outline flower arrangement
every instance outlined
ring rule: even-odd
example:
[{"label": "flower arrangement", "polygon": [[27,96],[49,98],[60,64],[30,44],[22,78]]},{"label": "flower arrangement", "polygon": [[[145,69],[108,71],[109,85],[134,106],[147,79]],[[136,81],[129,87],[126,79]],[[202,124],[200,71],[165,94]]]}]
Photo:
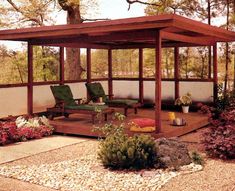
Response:
[{"label": "flower arrangement", "polygon": [[52,134],[54,129],[53,128],[49,123],[47,118],[43,116],[43,117],[26,118],[21,116],[14,120],[4,122],[0,122],[0,145],[3,145],[14,142],[25,141],[31,139],[36,139],[40,138],[44,136],[48,136]]},{"label": "flower arrangement", "polygon": [[175,100],[175,105],[184,106],[188,106],[192,104],[192,101],[191,94],[189,93],[186,94],[180,97]]}]

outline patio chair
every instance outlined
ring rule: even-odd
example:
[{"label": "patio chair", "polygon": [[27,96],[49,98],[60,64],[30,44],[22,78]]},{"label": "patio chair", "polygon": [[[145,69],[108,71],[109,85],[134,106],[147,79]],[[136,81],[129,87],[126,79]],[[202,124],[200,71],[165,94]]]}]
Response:
[{"label": "patio chair", "polygon": [[75,113],[88,114],[92,116],[92,122],[94,123],[95,118],[98,113],[100,112],[105,115],[104,116],[106,121],[107,119],[107,115],[112,113],[115,111],[113,110],[109,110],[111,109],[104,105],[98,105],[80,104],[81,100],[82,99],[74,99],[73,96],[72,92],[69,86],[67,85],[59,85],[57,86],[50,86],[52,92],[55,99],[55,106],[51,108],[47,108],[48,115],[49,119],[53,120],[54,117],[60,115],[58,116],[62,115],[68,118],[70,114]]},{"label": "patio chair", "polygon": [[129,99],[117,98],[113,98],[113,95],[105,95],[105,92],[100,82],[93,82],[91,83],[86,83],[87,90],[91,100],[94,102],[97,102],[101,97],[102,99],[102,101],[107,105],[111,107],[115,107],[124,108],[124,115],[127,116],[127,112],[129,108],[133,108],[135,112],[135,114],[137,114],[137,110],[141,105],[137,99]]}]

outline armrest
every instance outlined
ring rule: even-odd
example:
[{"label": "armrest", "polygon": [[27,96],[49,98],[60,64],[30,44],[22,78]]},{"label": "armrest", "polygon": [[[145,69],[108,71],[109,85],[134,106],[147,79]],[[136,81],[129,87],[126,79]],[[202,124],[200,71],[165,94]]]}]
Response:
[{"label": "armrest", "polygon": [[111,99],[114,97],[114,94],[107,94],[106,96]]},{"label": "armrest", "polygon": [[65,105],[65,102],[62,100],[57,100],[55,106],[56,107],[58,107],[64,109]]}]

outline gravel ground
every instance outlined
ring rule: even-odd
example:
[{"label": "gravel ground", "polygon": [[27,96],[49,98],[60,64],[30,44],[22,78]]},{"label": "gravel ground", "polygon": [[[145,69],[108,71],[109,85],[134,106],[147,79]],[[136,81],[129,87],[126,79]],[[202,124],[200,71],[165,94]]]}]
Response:
[{"label": "gravel ground", "polygon": [[[54,191],[49,187],[53,187],[62,190],[84,190],[88,191],[97,190],[137,190],[146,191],[150,190],[171,191],[235,191],[235,180],[234,176],[235,172],[235,161],[226,162],[218,160],[206,159],[205,167],[202,171],[198,171],[199,169],[194,169],[190,168],[190,170],[198,172],[190,173],[188,169],[180,172],[174,172],[157,170],[133,172],[117,172],[104,169],[96,159],[96,153],[98,146],[97,141],[93,140],[89,140],[85,142],[44,153],[43,153],[9,163],[0,166],[0,173],[12,178],[0,177],[0,191],[26,191],[30,190],[39,191]],[[197,150],[197,144],[201,148],[200,141],[192,141],[195,136],[198,136],[198,132],[187,135],[181,139],[186,142],[191,142],[188,148],[195,148],[192,150]],[[20,181],[16,179],[24,179],[24,181]],[[22,177],[22,168],[24,174]],[[74,185],[70,186],[72,182]],[[163,184],[164,186],[160,188]]]},{"label": "gravel ground", "polygon": [[[119,190],[126,190],[130,191],[141,190],[147,190],[151,191],[158,190],[172,178],[183,174],[201,170],[202,166],[193,164],[183,167],[179,172],[169,171],[164,171],[159,169],[155,170],[143,171],[112,171],[103,168],[99,161],[97,159],[97,142],[92,141],[65,148],[60,150],[64,152],[53,151],[51,152],[57,153],[57,156],[50,153],[53,158],[47,157],[43,161],[43,156],[37,161],[37,155],[33,157],[0,166],[0,174],[9,178],[12,178],[44,186],[50,188],[62,190],[80,191],[89,190],[95,191],[102,190],[112,191]],[[75,146],[80,147],[75,150],[86,151],[81,153],[74,153],[73,151]],[[77,159],[67,160],[71,157],[72,159],[75,155]],[[68,155],[63,151],[67,150],[69,153]],[[81,149],[85,147],[87,151]],[[61,154],[63,155],[61,159]]]}]

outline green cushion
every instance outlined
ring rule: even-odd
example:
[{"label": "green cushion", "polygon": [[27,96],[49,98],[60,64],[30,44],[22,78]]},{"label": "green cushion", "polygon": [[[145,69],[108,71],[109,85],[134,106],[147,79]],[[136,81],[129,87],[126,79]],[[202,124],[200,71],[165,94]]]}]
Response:
[{"label": "green cushion", "polygon": [[66,106],[67,105],[73,106],[77,105],[73,97],[73,95],[69,86],[67,85],[60,85],[56,86],[50,86],[51,90],[56,101],[64,101]]},{"label": "green cushion", "polygon": [[102,83],[96,82],[92,82],[94,83],[86,83],[87,90],[90,96],[92,101],[96,102],[99,97],[102,97],[104,102],[105,101],[107,100],[107,95],[106,97],[105,92],[101,84]]},{"label": "green cushion", "polygon": [[114,100],[109,100],[105,101],[106,104],[110,104],[123,105],[132,106],[133,104],[137,104],[138,102],[138,100],[130,99],[112,99]]},{"label": "green cushion", "polygon": [[97,106],[85,104],[80,104],[82,105],[70,106],[65,106],[66,109],[79,110],[88,110],[90,111],[103,110],[109,107],[105,105],[99,106],[99,105]]}]

